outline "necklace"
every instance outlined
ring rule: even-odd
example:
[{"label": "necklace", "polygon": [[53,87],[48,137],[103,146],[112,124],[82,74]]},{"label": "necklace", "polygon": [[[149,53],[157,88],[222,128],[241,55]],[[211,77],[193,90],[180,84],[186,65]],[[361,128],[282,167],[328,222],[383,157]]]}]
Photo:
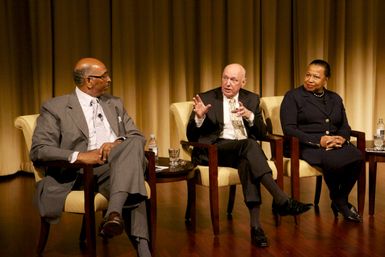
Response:
[{"label": "necklace", "polygon": [[325,93],[325,91],[322,91],[322,93],[318,94],[314,92],[313,91],[313,95],[319,98],[323,97]]}]

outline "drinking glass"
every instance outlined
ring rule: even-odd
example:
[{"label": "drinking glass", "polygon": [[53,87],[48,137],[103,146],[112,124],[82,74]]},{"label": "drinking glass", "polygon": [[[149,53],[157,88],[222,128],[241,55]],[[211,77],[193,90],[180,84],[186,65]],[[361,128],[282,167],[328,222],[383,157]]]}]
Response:
[{"label": "drinking glass", "polygon": [[374,149],[377,150],[382,150],[383,148],[383,137],[379,135],[375,135],[373,136],[374,142]]},{"label": "drinking glass", "polygon": [[179,159],[180,149],[173,148],[169,148],[168,150],[169,154],[170,166],[173,167],[177,166],[178,164]]}]

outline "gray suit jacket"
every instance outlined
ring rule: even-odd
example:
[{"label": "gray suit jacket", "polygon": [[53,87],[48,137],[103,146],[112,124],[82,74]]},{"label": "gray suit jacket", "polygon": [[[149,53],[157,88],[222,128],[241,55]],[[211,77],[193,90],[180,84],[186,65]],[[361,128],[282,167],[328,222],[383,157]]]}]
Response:
[{"label": "gray suit jacket", "polygon": [[[69,156],[75,151],[83,152],[87,150],[88,140],[89,136],[87,123],[78,99],[74,90],[72,94],[56,97],[44,103],[37,121],[37,125],[33,136],[30,157],[34,164],[38,165],[39,161],[68,160]],[[37,184],[37,201],[40,213],[42,217],[46,217],[49,222],[54,223],[58,222],[64,205],[65,198],[73,186],[78,175],[79,171],[75,170],[46,170],[46,177]],[[128,115],[120,99],[107,94],[100,97],[100,103],[113,131],[117,136],[136,137],[144,138],[140,131],[136,127],[133,121]]]}]

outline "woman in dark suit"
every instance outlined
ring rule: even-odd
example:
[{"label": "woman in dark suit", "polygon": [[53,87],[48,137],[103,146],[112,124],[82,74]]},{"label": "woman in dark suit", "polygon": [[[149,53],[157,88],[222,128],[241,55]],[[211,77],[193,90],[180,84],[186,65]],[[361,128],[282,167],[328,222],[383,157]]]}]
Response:
[{"label": "woman in dark suit", "polygon": [[327,82],[330,75],[330,66],[326,61],[320,60],[314,60],[309,65],[305,76],[303,85],[287,92],[281,105],[280,115],[282,127],[285,135],[298,137],[300,144],[300,150],[301,158],[310,164],[322,168],[324,178],[330,192],[330,197],[332,201],[331,206],[335,216],[340,212],[347,221],[357,222],[361,222],[362,220],[355,207],[349,203],[348,198],[349,194],[358,178],[363,162],[363,158],[361,152],[349,142],[350,134],[351,130],[346,115],[344,106],[341,97],[336,93],[326,89]]}]

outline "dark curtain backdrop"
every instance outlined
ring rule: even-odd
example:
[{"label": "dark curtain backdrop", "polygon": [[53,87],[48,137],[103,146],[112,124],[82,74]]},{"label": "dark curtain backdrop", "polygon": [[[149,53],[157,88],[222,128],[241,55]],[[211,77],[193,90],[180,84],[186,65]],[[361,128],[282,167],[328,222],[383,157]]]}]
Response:
[{"label": "dark curtain backdrop", "polygon": [[282,95],[288,90],[301,84],[307,64],[315,58],[322,58],[329,61],[332,67],[332,76],[327,87],[336,91],[343,97],[351,125],[355,129],[365,131],[370,138],[377,119],[385,116],[384,104],[385,58],[384,44],[385,34],[385,1],[377,0],[138,0],[0,0],[0,76],[1,82],[0,109],[0,175],[10,174],[22,169],[28,169],[29,164],[21,132],[16,130],[13,125],[15,117],[38,112],[42,103],[52,97],[68,93],[74,89],[71,76],[73,66],[79,58],[91,56],[101,59],[109,67],[113,83],[111,93],[122,98],[128,111],[147,138],[153,132],[158,140],[161,155],[166,155],[167,147],[177,145],[172,136],[173,130],[170,125],[169,105],[173,102],[191,100],[194,94],[219,85],[223,67],[228,63],[239,62],[246,68],[248,81],[246,88],[263,96]]}]

